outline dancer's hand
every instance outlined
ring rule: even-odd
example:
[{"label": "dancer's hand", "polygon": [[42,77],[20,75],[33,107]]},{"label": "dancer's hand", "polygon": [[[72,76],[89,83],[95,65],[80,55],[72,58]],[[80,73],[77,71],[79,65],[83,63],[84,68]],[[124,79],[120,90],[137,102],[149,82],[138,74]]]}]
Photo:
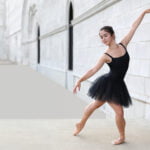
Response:
[{"label": "dancer's hand", "polygon": [[150,13],[150,9],[147,9],[143,12],[146,14],[146,13]]},{"label": "dancer's hand", "polygon": [[74,95],[76,92],[77,94],[77,87],[80,92],[81,82],[79,81],[78,80],[73,90]]}]

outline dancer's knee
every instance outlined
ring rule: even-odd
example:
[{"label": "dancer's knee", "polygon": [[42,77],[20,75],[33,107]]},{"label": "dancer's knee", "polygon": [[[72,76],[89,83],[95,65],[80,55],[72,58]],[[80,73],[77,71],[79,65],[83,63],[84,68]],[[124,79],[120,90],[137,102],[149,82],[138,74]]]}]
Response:
[{"label": "dancer's knee", "polygon": [[114,113],[116,113],[116,117],[120,118],[124,118],[124,112],[122,110],[118,110]]},{"label": "dancer's knee", "polygon": [[96,100],[93,102],[93,108],[97,109],[98,108],[104,104],[104,102]]}]

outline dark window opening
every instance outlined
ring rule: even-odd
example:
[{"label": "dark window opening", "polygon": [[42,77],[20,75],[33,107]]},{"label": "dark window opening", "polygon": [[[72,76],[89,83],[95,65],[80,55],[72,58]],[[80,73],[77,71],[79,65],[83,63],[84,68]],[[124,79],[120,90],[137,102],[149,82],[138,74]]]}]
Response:
[{"label": "dark window opening", "polygon": [[72,27],[71,22],[73,19],[73,10],[72,3],[70,3],[69,10],[69,48],[68,55],[69,53],[68,58],[68,65],[69,63],[68,68],[69,70],[73,70],[73,25]]},{"label": "dark window opening", "polygon": [[37,56],[37,63],[40,64],[40,27],[38,27],[38,38],[37,45],[38,49]]}]

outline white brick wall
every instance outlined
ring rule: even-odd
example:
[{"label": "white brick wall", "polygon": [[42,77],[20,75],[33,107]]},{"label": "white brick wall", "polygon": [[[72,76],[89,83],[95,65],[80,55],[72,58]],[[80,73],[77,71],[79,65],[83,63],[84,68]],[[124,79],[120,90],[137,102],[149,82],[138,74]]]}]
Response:
[{"label": "white brick wall", "polygon": [[145,78],[145,95],[149,96],[149,99],[147,99],[147,102],[150,102],[150,78]]},{"label": "white brick wall", "polygon": [[[112,25],[115,31],[116,35],[116,40],[118,43],[129,30],[133,22],[140,14],[143,10],[150,7],[149,1],[145,0],[144,1],[138,0],[122,0],[118,2],[111,6],[98,13],[74,26],[75,35],[74,36],[74,40],[76,44],[74,46],[74,68],[75,66],[74,73],[76,75],[81,76],[90,68],[95,64],[97,60],[105,50],[106,48],[100,41],[98,34],[100,28],[105,25]],[[149,101],[149,91],[148,91],[150,83],[149,84],[150,76],[150,19],[150,15],[147,15],[142,22],[135,34],[133,38],[128,47],[128,51],[131,57],[129,69],[127,75],[125,79],[130,93],[133,98],[143,101]],[[145,113],[145,106],[150,105],[139,102],[134,102],[135,107],[132,107],[133,117],[135,113],[139,117],[144,117]],[[74,8],[78,10],[75,11],[75,16],[77,17],[81,15],[89,9],[91,9],[90,4],[88,7],[88,1],[85,6],[79,5],[80,1],[78,0],[74,2]],[[106,68],[106,64],[99,72],[89,79],[91,81],[100,75],[108,71]],[[143,106],[140,113],[138,108],[140,105],[140,103],[144,105]],[[140,115],[141,112],[144,115]],[[110,109],[106,107],[106,109]],[[81,2],[84,3],[85,1]],[[96,5],[96,0],[95,3]],[[88,86],[87,89],[88,91]]]},{"label": "white brick wall", "polygon": [[8,48],[7,50],[7,44],[5,38],[5,18],[6,20],[5,15],[5,1],[4,0],[0,0],[0,59],[7,59],[7,52]]},{"label": "white brick wall", "polygon": [[66,16],[67,7],[66,9],[67,1],[68,0],[58,0],[54,1],[54,0],[53,1],[49,0],[44,0],[39,3],[39,10],[40,14],[39,21],[40,24],[42,29],[42,34],[44,34],[54,30],[55,29],[56,29],[63,25],[66,25],[66,20],[67,14]]},{"label": "white brick wall", "polygon": [[86,1],[88,0],[81,0],[83,1],[77,0],[73,0],[74,10],[74,16],[76,17],[84,13],[89,10],[89,9],[93,7],[100,2],[104,0],[93,0],[95,1],[91,0]]},{"label": "white brick wall", "polygon": [[[8,25],[7,30],[9,34],[15,34],[9,37],[10,45],[10,58],[13,60],[36,65],[37,53],[36,36],[37,38],[37,23],[40,27],[41,31],[41,69],[39,65],[39,70],[54,80],[60,79],[60,84],[65,84],[68,61],[68,37],[67,24],[69,0],[43,0],[39,1],[35,0],[26,1],[27,3],[23,16],[21,16],[23,5],[23,0],[15,4],[16,0],[12,3],[8,0],[7,1],[8,5],[7,20]],[[91,9],[101,2],[107,2],[104,0],[73,0],[74,20],[73,19],[74,29],[74,46],[73,44],[74,52],[73,65],[74,69],[73,72],[74,82],[80,77],[89,69],[94,66],[99,58],[106,49],[106,46],[101,43],[99,36],[99,29],[105,25],[112,25],[116,34],[116,40],[118,43],[129,30],[133,22],[143,10],[150,7],[150,3],[149,0],[120,0],[112,5],[87,18],[80,22],[77,22],[78,18],[86,16],[86,12],[90,14],[89,10],[95,11]],[[133,98],[146,102],[150,102],[150,52],[150,15],[147,15],[142,22],[129,45],[128,50],[131,59],[129,69],[125,78],[130,93]],[[149,112],[149,104],[140,102],[134,101],[134,106],[129,109],[132,114],[127,113],[127,116],[132,117],[136,116],[141,117],[150,118]],[[96,77],[101,75],[109,71],[109,69],[106,63],[100,71],[99,71],[86,82],[84,84],[83,92],[79,94],[82,97],[88,98],[85,96],[90,84]],[[37,13],[33,21],[32,29],[32,33],[28,33],[28,22],[29,24],[28,10],[32,4],[37,4]],[[33,42],[21,45],[21,41],[33,40]],[[104,107],[105,111],[111,113],[110,108],[108,106]],[[61,32],[53,32],[61,29]],[[20,33],[14,33],[20,29]],[[69,77],[68,82],[73,78]],[[23,20],[23,24],[21,26],[21,20]],[[19,53],[21,49],[23,53]],[[137,109],[142,105],[141,109]],[[15,11],[14,8],[18,8]],[[15,39],[17,35],[17,40]]]},{"label": "white brick wall", "polygon": [[7,13],[6,17],[7,15],[7,28],[9,28],[9,35],[14,33],[15,32],[19,32],[17,31],[21,29],[21,25],[22,13],[23,0],[18,0],[20,1],[16,0],[13,0],[13,3],[12,0],[6,0]]},{"label": "white brick wall", "polygon": [[66,37],[65,39],[66,33],[60,33],[58,34],[57,34],[42,40],[41,43],[41,65],[48,66],[50,67],[64,70],[65,68],[65,61],[66,57],[65,56],[66,46],[63,44],[66,43]]}]

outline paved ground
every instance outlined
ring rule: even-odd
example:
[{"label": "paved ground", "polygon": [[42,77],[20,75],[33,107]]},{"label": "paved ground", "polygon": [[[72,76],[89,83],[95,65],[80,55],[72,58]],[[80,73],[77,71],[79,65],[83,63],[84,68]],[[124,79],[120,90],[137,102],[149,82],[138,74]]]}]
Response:
[{"label": "paved ground", "polygon": [[68,91],[64,89],[57,84],[40,74],[26,66],[11,64],[8,62],[0,62],[0,76],[1,74],[0,83],[1,98],[0,113],[0,149],[3,150],[117,150],[149,150],[150,144],[150,122],[145,120],[127,120],[126,133],[127,138],[126,143],[121,145],[115,146],[111,144],[111,140],[112,140],[118,136],[117,127],[116,129],[115,121],[106,119],[104,114],[98,110],[94,113],[88,121],[83,131],[76,137],[72,135],[74,128],[75,123],[78,121],[81,116],[84,106],[85,108],[86,103],[78,98]]},{"label": "paved ground", "polygon": [[117,150],[149,150],[150,144],[150,123],[146,122],[142,123],[141,120],[135,121],[129,121],[126,128],[127,134],[126,133],[127,138],[127,142],[124,144],[116,146],[111,144],[111,140],[117,137],[117,132],[116,127],[113,121],[109,120],[101,119],[92,119],[88,120],[87,124],[81,134],[77,136],[72,136],[72,132],[75,124],[78,119],[30,119],[20,119],[14,120],[7,119],[9,120],[0,120],[0,149],[5,150]]},{"label": "paved ground", "polygon": [[[30,68],[26,66],[21,65],[11,64],[8,62],[0,62],[0,85],[1,97],[0,114],[0,118],[49,118],[66,118],[78,118],[81,116],[83,108],[86,106],[86,103],[82,100],[78,98],[71,92],[65,89],[51,80]],[[101,112],[101,113],[97,111],[93,116],[93,118],[98,117],[102,117],[106,116]]]}]

